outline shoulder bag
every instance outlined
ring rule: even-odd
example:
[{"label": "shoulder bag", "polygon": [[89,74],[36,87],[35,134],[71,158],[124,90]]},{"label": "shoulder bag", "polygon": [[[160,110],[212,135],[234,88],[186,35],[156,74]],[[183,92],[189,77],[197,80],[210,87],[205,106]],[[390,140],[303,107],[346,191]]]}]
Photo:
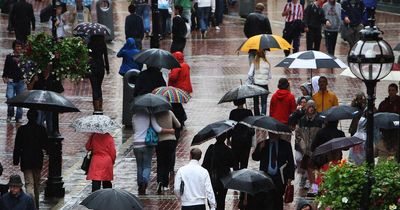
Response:
[{"label": "shoulder bag", "polygon": [[85,171],[85,175],[87,175],[90,165],[92,156],[92,147],[91,149],[92,137],[90,140],[90,144],[89,149],[86,153],[86,154],[83,159],[82,166],[81,164],[81,169]]}]

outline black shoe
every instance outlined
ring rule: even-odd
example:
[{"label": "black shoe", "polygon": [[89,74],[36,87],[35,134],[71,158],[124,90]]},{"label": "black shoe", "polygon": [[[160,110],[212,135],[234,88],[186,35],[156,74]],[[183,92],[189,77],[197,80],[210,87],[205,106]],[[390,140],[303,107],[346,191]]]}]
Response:
[{"label": "black shoe", "polygon": [[161,182],[158,182],[157,187],[157,193],[158,195],[162,195],[163,193],[162,189],[162,185]]}]

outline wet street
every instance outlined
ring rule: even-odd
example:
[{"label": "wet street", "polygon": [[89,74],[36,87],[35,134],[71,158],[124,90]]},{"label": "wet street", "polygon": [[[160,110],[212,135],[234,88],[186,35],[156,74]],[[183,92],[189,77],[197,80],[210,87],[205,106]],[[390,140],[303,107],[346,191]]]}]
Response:
[{"label": "wet street", "polygon": [[[228,118],[230,110],[234,108],[233,104],[226,103],[217,105],[219,100],[225,92],[245,81],[248,69],[248,58],[247,54],[235,52],[241,43],[246,40],[243,31],[244,20],[237,15],[238,8],[237,4],[225,18],[220,31],[210,28],[207,39],[201,39],[200,32],[194,31],[188,40],[184,52],[186,61],[191,66],[191,77],[193,88],[192,99],[184,105],[188,116],[184,133],[178,144],[175,170],[188,163],[190,146],[192,138],[201,128],[210,123]],[[86,180],[86,177],[80,167],[85,152],[84,145],[89,137],[85,134],[75,133],[69,125],[76,119],[83,116],[91,115],[93,110],[90,84],[88,79],[78,83],[64,81],[65,96],[69,99],[80,109],[80,113],[68,113],[60,115],[60,131],[63,137],[63,160],[62,169],[64,185],[66,193],[63,199],[45,198],[43,189],[48,172],[47,168],[48,160],[46,160],[42,175],[42,187],[40,201],[40,209],[79,209],[79,203],[91,192],[91,181]],[[115,30],[116,39],[108,44],[111,74],[106,76],[103,83],[104,113],[118,122],[122,122],[122,78],[118,72],[122,60],[115,55],[125,42],[124,27],[125,18],[128,14],[127,8],[128,2],[124,0],[113,1]],[[133,155],[132,138],[132,129],[124,128],[116,130],[113,134],[118,153],[114,168],[114,174],[113,187],[125,189],[137,195],[135,155]],[[0,83],[0,160],[4,168],[3,174],[0,178],[0,183],[4,184],[8,182],[9,175],[17,173],[22,175],[18,166],[12,166],[12,156],[15,135],[19,125],[14,122],[6,123],[7,109],[5,96],[6,84]],[[328,89],[333,90],[339,98],[339,103],[348,105],[357,92],[366,90],[364,84],[357,79],[340,76],[342,69],[320,69],[312,71],[312,75],[325,75],[328,79]],[[173,194],[171,184],[169,192],[164,195],[156,195],[156,160],[154,155],[153,161],[151,179],[147,195],[138,197],[143,201],[146,210],[163,209],[180,209],[179,203]],[[296,97],[300,95],[300,85],[310,80],[310,71],[305,69],[294,69],[272,68],[272,79],[269,85],[270,92],[276,92],[278,79],[284,76],[290,80],[291,90]],[[385,32],[383,38],[393,47],[400,42],[400,15],[378,12],[376,25]],[[270,20],[274,34],[281,35],[285,23],[281,15],[285,0],[269,0],[262,2],[267,5],[266,12]],[[14,39],[14,35],[7,32],[7,16],[2,14],[0,18],[0,68],[3,69],[5,56],[11,52],[11,44]],[[29,1],[33,3],[37,22],[37,31],[47,31],[48,24],[39,23],[39,11],[48,4],[49,0],[37,1]],[[336,56],[347,64],[348,45],[339,36],[336,48]],[[376,104],[380,103],[387,95],[387,86],[392,82],[388,81],[382,81],[377,84]],[[226,209],[237,209],[238,194],[229,189],[226,201]],[[282,51],[273,51],[267,55],[272,65],[276,65],[284,56]],[[162,49],[170,50],[171,40],[165,39],[160,41]],[[348,135],[348,127],[351,121],[345,120],[340,123],[340,128]],[[295,186],[295,200],[304,193]],[[305,50],[305,34],[302,35],[300,50]],[[199,146],[204,153],[209,145],[214,140]],[[250,161],[250,168],[258,169],[258,162]],[[144,39],[143,48],[150,48],[149,39]],[[321,51],[326,52],[324,39],[322,40]],[[285,209],[294,209],[294,204],[287,205]],[[247,106],[252,108],[252,100],[247,100]],[[22,123],[27,122],[25,115]]]}]

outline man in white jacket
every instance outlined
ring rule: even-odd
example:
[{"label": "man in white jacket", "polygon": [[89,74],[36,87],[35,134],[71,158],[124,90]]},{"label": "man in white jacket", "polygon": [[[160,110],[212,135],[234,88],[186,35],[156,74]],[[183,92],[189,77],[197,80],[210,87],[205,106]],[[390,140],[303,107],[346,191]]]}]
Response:
[{"label": "man in white jacket", "polygon": [[200,24],[201,36],[203,39],[206,38],[207,30],[209,26],[209,22],[210,12],[213,14],[215,13],[216,3],[215,5],[215,0],[197,0],[198,4],[197,18],[198,18]]},{"label": "man in white jacket", "polygon": [[175,194],[181,202],[182,210],[205,210],[206,208],[207,198],[209,203],[211,210],[216,210],[216,202],[209,175],[208,171],[199,164],[200,159],[202,154],[201,150],[197,148],[193,148],[190,152],[190,162],[186,165],[180,168],[177,172],[175,177],[174,190]]}]

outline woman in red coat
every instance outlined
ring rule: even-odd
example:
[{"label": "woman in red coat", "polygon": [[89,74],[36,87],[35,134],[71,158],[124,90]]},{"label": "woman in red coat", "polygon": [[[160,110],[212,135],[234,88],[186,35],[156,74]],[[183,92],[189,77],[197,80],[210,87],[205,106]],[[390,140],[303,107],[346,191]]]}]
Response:
[{"label": "woman in red coat", "polygon": [[86,179],[88,180],[92,180],[92,192],[93,192],[101,188],[101,184],[105,188],[112,188],[111,180],[113,180],[113,166],[115,162],[116,156],[116,152],[113,137],[108,133],[103,134],[97,133],[93,133],[90,138],[86,144],[86,149],[92,151],[92,158]]},{"label": "woman in red coat", "polygon": [[175,68],[171,70],[169,74],[168,85],[171,86],[182,89],[183,90],[190,94],[191,93],[193,92],[192,87],[190,76],[190,68],[188,64],[184,61],[184,56],[182,52],[177,51],[173,53],[174,57],[177,59],[181,66],[181,68]]}]

